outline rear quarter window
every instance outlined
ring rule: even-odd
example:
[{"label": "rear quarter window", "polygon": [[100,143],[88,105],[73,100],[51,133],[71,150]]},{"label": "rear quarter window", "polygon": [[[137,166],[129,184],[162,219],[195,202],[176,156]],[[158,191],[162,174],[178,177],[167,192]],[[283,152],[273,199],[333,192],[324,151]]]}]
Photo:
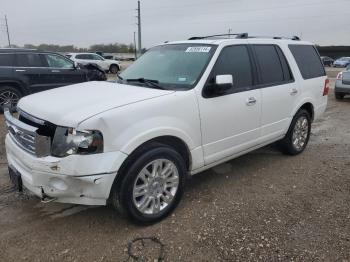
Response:
[{"label": "rear quarter window", "polygon": [[8,67],[13,66],[14,62],[14,54],[0,54],[0,67]]},{"label": "rear quarter window", "polygon": [[315,47],[310,45],[289,45],[289,48],[293,55],[295,59],[303,78],[306,79],[310,79],[324,76],[326,75],[323,64],[317,51]]}]

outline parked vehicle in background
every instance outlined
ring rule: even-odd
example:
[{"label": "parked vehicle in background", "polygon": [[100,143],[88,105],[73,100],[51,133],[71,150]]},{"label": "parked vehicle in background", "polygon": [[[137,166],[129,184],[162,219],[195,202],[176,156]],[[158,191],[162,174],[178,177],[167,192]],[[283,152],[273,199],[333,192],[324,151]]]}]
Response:
[{"label": "parked vehicle in background", "polygon": [[99,55],[94,53],[69,53],[68,55],[70,59],[76,62],[84,65],[89,64],[96,64],[100,67],[105,71],[110,73],[115,74],[121,69],[120,62],[115,60],[110,60],[106,59]]},{"label": "parked vehicle in background", "polygon": [[0,111],[5,103],[10,103],[14,108],[21,97],[34,93],[71,84],[79,83],[91,80],[102,80],[102,76],[93,72],[98,69],[81,69],[72,61],[66,57],[56,53],[25,49],[0,49]]},{"label": "parked vehicle in background", "polygon": [[104,205],[110,203],[135,221],[142,223],[156,222],[169,214],[180,201],[188,175],[192,175],[266,145],[277,142],[283,152],[290,155],[301,154],[308,144],[312,121],[320,117],[326,109],[329,83],[315,45],[298,39],[266,38],[249,38],[246,33],[233,38],[221,37],[197,37],[190,40],[167,43],[150,49],[120,75],[117,82],[90,82],[40,93],[19,100],[19,118],[15,118],[7,110],[5,115],[9,133],[6,137],[7,158],[12,179],[44,200],[89,205]]},{"label": "parked vehicle in background", "polygon": [[329,66],[329,67],[333,66],[334,59],[331,58],[326,56],[321,56],[321,59],[324,66]]},{"label": "parked vehicle in background", "polygon": [[345,71],[341,72],[337,75],[337,77],[335,85],[335,95],[336,99],[340,100],[344,98],[346,95],[350,95],[350,66],[349,64]]},{"label": "parked vehicle in background", "polygon": [[346,66],[350,65],[350,57],[342,57],[338,59],[333,62],[333,66],[336,67],[348,67]]}]

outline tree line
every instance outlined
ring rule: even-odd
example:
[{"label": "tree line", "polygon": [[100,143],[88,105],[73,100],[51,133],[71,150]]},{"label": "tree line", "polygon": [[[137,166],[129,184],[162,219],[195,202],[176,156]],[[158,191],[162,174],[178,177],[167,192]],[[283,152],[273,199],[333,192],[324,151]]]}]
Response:
[{"label": "tree line", "polygon": [[[116,43],[113,43],[109,44],[96,44],[92,45],[88,48],[85,48],[77,47],[73,45],[66,45],[44,44],[36,45],[30,44],[26,44],[22,47],[24,48],[33,49],[44,50],[42,51],[63,52],[92,52],[115,53],[134,53],[135,49],[135,48],[133,44],[128,44],[130,45]],[[11,47],[15,48],[20,46],[12,45]]]}]

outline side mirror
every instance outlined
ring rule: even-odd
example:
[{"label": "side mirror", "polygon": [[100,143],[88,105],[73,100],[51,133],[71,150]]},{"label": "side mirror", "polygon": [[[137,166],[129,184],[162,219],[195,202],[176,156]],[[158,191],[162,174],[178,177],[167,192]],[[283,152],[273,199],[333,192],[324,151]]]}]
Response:
[{"label": "side mirror", "polygon": [[74,69],[79,69],[80,68],[78,62],[74,61]]},{"label": "side mirror", "polygon": [[219,93],[223,93],[228,90],[232,88],[233,86],[233,76],[231,75],[217,75],[215,79],[215,92]]}]

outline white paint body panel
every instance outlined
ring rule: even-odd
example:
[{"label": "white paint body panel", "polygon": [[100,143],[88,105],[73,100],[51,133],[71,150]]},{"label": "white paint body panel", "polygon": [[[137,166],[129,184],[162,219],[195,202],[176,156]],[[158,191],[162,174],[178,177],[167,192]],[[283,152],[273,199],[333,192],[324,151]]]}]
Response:
[{"label": "white paint body panel", "polygon": [[[79,54],[72,53],[68,55],[70,55],[70,59],[75,62],[79,63],[83,65],[92,64],[96,64],[101,67],[104,71],[108,71],[109,70],[111,65],[118,65],[120,68],[120,63],[119,61],[106,59],[102,60],[97,60],[81,59],[77,59],[75,56]],[[95,53],[94,55],[96,55]]]},{"label": "white paint body panel", "polygon": [[[186,144],[190,154],[190,173],[194,174],[280,139],[286,134],[293,116],[304,103],[311,103],[314,108],[314,118],[319,117],[325,110],[327,103],[327,97],[322,95],[325,77],[303,80],[295,61],[288,48],[288,44],[310,44],[299,41],[263,39],[230,39],[232,40],[193,41],[197,43],[214,44],[218,45],[217,50],[196,87],[187,91],[170,91],[104,82],[90,82],[64,87],[28,96],[20,100],[19,105],[20,109],[34,116],[61,126],[74,127],[80,130],[98,130],[102,132],[104,140],[104,154],[85,156],[76,155],[64,158],[36,158],[24,152],[7,136],[6,143],[8,162],[24,175],[24,185],[39,196],[41,187],[50,192],[53,187],[52,195],[62,202],[86,204],[105,204],[113,182],[122,163],[138,147],[149,140],[162,136],[171,136],[179,138]],[[258,89],[207,99],[202,96],[203,87],[223,46],[248,43],[265,43],[278,45],[283,51],[289,63],[295,79],[293,83]],[[53,188],[64,182],[68,189],[62,191]],[[255,105],[247,105],[247,100],[253,97],[256,101]],[[101,180],[102,184],[94,185],[94,179]],[[55,164],[60,168],[54,171],[50,168]],[[290,95],[295,88],[296,94]],[[55,183],[61,178],[63,182]]]}]

